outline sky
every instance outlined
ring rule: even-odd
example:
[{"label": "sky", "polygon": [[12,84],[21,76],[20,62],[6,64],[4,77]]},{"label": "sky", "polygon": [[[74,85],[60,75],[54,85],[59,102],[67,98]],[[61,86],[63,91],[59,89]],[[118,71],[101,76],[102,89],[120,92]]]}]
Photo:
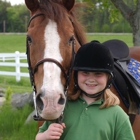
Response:
[{"label": "sky", "polygon": [[[6,1],[11,3],[11,5],[20,4],[26,3],[25,2],[25,0],[6,0]],[[5,0],[3,0],[3,1],[4,1]]]}]

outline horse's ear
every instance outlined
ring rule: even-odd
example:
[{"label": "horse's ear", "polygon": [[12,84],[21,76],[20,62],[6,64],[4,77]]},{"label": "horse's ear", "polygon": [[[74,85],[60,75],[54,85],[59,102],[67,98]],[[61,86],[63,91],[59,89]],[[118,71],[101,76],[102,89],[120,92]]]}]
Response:
[{"label": "horse's ear", "polygon": [[28,9],[33,13],[39,8],[39,4],[38,0],[25,0],[25,3]]},{"label": "horse's ear", "polygon": [[75,3],[75,0],[62,0],[62,1],[64,5],[68,11],[72,11],[71,10],[73,7]]}]

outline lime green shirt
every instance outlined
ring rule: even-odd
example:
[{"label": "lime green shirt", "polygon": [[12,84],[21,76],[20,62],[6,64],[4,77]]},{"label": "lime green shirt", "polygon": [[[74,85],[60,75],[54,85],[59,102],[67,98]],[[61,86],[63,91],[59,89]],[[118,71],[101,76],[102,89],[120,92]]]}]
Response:
[{"label": "lime green shirt", "polygon": [[[66,126],[60,140],[135,140],[134,136],[129,119],[126,113],[118,106],[114,106],[107,108],[101,109],[99,108],[102,103],[102,100],[99,100],[89,105],[81,98],[80,98],[75,101],[67,101],[66,106],[64,112],[64,122]],[[46,131],[48,127],[51,122],[46,121],[39,129],[39,133]]]}]

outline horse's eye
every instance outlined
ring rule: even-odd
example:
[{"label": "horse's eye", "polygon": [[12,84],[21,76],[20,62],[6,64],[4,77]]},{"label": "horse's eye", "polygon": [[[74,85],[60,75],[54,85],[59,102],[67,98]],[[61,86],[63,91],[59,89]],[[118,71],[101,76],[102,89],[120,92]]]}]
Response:
[{"label": "horse's eye", "polygon": [[32,40],[30,36],[27,36],[27,42],[29,46],[32,44]]},{"label": "horse's eye", "polygon": [[74,42],[74,36],[71,36],[69,40],[69,46],[72,42],[73,40]]},{"label": "horse's eye", "polygon": [[74,36],[71,36],[69,42],[70,40],[70,42],[74,40]]}]

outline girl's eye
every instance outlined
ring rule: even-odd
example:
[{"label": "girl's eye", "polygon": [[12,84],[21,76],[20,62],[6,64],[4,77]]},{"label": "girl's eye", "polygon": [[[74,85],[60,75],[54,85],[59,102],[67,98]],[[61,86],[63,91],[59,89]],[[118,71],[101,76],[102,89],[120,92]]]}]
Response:
[{"label": "girl's eye", "polygon": [[100,76],[104,74],[100,72],[96,72],[95,75]]},{"label": "girl's eye", "polygon": [[82,71],[83,75],[88,75],[89,73],[90,72],[84,71]]},{"label": "girl's eye", "polygon": [[87,74],[89,72],[86,71],[84,71],[82,72]]}]

